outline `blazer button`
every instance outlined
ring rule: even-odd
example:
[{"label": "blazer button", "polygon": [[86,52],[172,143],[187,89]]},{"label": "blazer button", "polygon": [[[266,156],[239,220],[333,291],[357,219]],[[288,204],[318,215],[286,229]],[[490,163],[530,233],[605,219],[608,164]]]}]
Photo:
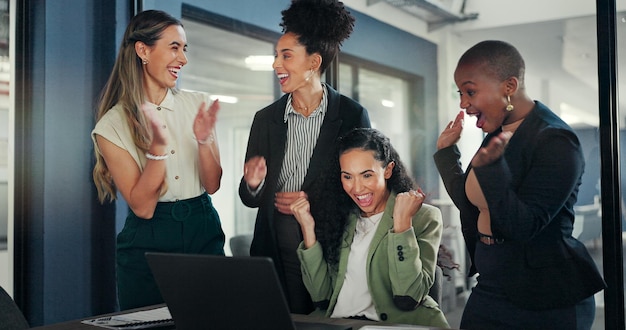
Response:
[{"label": "blazer button", "polygon": [[399,251],[403,249],[402,245],[398,245],[397,248],[398,252]]},{"label": "blazer button", "polygon": [[388,318],[387,314],[385,313],[381,313],[380,317],[382,321],[386,321]]},{"label": "blazer button", "polygon": [[399,261],[404,261],[404,257],[403,256],[399,256],[398,260],[399,258]]}]

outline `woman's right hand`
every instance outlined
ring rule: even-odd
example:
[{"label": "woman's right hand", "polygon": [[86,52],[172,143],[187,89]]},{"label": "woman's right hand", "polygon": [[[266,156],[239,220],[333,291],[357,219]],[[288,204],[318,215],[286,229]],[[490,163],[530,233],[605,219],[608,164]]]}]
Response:
[{"label": "woman's right hand", "polygon": [[450,121],[439,137],[437,141],[437,150],[439,150],[451,146],[455,144],[459,141],[463,127],[464,121],[464,112],[460,111],[457,115],[454,121]]},{"label": "woman's right hand", "polygon": [[[150,126],[151,136],[152,140],[151,143],[151,147],[163,148],[167,146],[169,138],[169,133],[166,126],[165,122],[159,117],[154,108],[154,107],[146,103],[141,105],[141,109],[145,116]],[[157,154],[160,155],[165,152]]]},{"label": "woman's right hand", "polygon": [[316,241],[315,228],[315,221],[310,212],[310,203],[306,197],[300,197],[290,205],[290,208],[292,213],[300,225],[302,231],[304,243],[305,248],[309,248],[314,245]]},{"label": "woman's right hand", "polygon": [[264,157],[260,156],[254,156],[247,161],[244,165],[244,174],[243,178],[246,183],[251,190],[256,190],[260,184],[265,178],[267,174],[267,170],[266,161]]}]

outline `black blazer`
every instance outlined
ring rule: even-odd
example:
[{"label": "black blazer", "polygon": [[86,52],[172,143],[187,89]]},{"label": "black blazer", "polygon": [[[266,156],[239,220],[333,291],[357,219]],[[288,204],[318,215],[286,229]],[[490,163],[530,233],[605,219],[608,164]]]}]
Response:
[{"label": "black blazer", "polygon": [[[288,95],[286,94],[277,101],[256,113],[251,127],[245,161],[255,156],[262,156],[266,159],[267,173],[264,184],[260,192],[255,197],[250,193],[245,182],[242,177],[239,188],[239,195],[243,203],[249,207],[258,207],[254,233],[250,254],[254,256],[267,256],[273,258],[281,280],[284,276],[275,237],[274,222],[274,196],[277,191],[277,182],[284,158],[287,133],[287,125],[284,121],[284,116]],[[318,177],[333,155],[336,138],[357,127],[370,127],[370,120],[366,109],[353,100],[340,94],[328,85],[326,85],[327,90],[328,104],[327,110],[302,188],[306,192]]]},{"label": "black blazer", "polygon": [[[506,147],[504,156],[492,164],[474,169],[476,175],[489,206],[493,237],[504,239],[504,244],[513,244],[512,255],[506,260],[501,260],[504,290],[511,301],[522,308],[534,310],[571,306],[603,289],[605,284],[585,246],[573,237],[574,207],[584,167],[584,158],[578,138],[568,125],[540,102],[536,102],[535,107],[518,128]],[[478,209],[469,202],[465,193],[465,179],[470,167],[464,172],[461,168],[459,151],[456,145],[437,151],[433,157],[451,199],[460,210],[463,235],[473,264],[478,235],[477,225]],[[492,136],[499,134],[499,130],[485,137],[482,146],[486,145]],[[472,265],[469,276],[478,271]]]}]

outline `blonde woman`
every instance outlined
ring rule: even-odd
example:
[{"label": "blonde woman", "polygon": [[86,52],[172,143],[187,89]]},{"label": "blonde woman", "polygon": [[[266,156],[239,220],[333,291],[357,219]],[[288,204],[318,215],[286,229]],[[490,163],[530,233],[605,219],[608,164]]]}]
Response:
[{"label": "blonde woman", "polygon": [[222,171],[215,131],[216,116],[219,108],[217,101],[210,104],[206,93],[176,90],[176,81],[187,60],[185,53],[187,46],[186,36],[181,22],[163,11],[149,10],[136,15],[128,25],[111,75],[103,91],[98,108],[97,123],[92,133],[96,157],[96,163],[93,174],[101,202],[113,201],[118,191],[130,208],[123,230],[117,236],[116,269],[119,305],[122,310],[163,302],[144,256],[147,251],[214,254],[223,255],[224,237],[219,217],[208,196],[219,190]]}]

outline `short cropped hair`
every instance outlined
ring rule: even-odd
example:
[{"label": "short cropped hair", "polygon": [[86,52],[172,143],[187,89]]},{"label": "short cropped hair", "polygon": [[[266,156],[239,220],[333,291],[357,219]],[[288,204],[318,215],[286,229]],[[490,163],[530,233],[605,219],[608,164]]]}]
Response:
[{"label": "short cropped hair", "polygon": [[492,75],[502,81],[515,76],[523,86],[525,70],[525,63],[521,55],[517,49],[507,42],[495,40],[487,40],[478,43],[466,51],[459,60],[458,66],[471,64],[478,65],[484,65],[484,68]]}]

